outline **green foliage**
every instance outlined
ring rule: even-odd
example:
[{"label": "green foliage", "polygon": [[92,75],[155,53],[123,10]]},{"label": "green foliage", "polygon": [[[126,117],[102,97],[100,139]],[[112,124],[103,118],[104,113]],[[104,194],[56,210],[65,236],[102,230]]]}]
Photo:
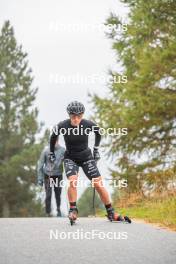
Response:
[{"label": "green foliage", "polygon": [[[134,191],[136,187],[137,180],[136,178],[137,174],[144,175],[147,173],[169,168],[175,171],[176,131],[176,119],[175,115],[176,111],[176,18],[175,14],[176,8],[176,1],[164,1],[124,0],[120,2],[128,4],[130,9],[128,26],[126,31],[117,32],[113,31],[108,34],[108,37],[112,39],[114,49],[117,55],[117,60],[120,66],[119,72],[110,72],[113,78],[121,75],[125,75],[129,78],[127,83],[118,83],[114,82],[109,88],[109,96],[106,98],[101,98],[95,94],[92,96],[95,112],[95,118],[100,125],[105,128],[112,127],[117,128],[128,127],[128,135],[119,137],[115,135],[107,138],[105,146],[108,150],[108,154],[113,156],[116,160],[114,165],[118,168],[111,173],[115,177],[119,175],[129,179],[129,188]],[[119,18],[112,13],[106,23],[116,24],[121,23]]]},{"label": "green foliage", "polygon": [[38,124],[37,118],[38,114],[38,110],[33,105],[36,95],[37,89],[32,88],[33,79],[31,70],[28,66],[27,55],[17,43],[14,35],[14,31],[9,21],[6,21],[3,26],[0,35],[0,216],[28,216],[34,215],[41,211],[41,207],[35,200],[35,189],[32,183],[35,183],[35,171],[36,161],[40,153],[42,142],[36,144],[36,134],[40,132],[42,124]]},{"label": "green foliage", "polygon": [[[84,217],[86,217],[90,215],[94,215],[93,204],[93,187],[92,189],[90,185],[84,192],[78,201],[78,204],[79,216]],[[102,208],[102,203],[96,191],[95,193],[95,210]]]}]

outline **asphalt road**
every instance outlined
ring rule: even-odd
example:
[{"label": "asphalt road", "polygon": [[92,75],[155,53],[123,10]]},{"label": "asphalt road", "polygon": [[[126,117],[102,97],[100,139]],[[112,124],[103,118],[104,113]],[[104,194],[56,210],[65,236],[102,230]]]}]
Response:
[{"label": "asphalt road", "polygon": [[141,223],[123,224],[125,223],[111,223],[105,219],[101,218],[80,218],[75,226],[70,226],[67,218],[0,218],[0,264],[35,264],[55,264],[61,263],[68,264],[73,263],[84,264],[89,263],[112,264],[123,263],[136,264],[140,263],[145,264],[176,264],[176,232],[169,231],[164,229],[147,224]]}]

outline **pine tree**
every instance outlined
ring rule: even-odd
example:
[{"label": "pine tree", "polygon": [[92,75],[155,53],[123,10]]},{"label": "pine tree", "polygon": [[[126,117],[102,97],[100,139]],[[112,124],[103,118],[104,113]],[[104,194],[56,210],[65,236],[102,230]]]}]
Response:
[{"label": "pine tree", "polygon": [[[137,175],[145,177],[145,181],[148,175],[150,183],[156,182],[156,177],[157,172],[166,184],[169,178],[172,178],[176,169],[175,159],[176,127],[176,35],[176,2],[164,0],[159,1],[131,0],[120,0],[129,6],[129,14],[127,31],[121,31],[120,33],[113,29],[107,36],[113,41],[113,48],[117,55],[117,61],[121,67],[119,72],[111,72],[112,78],[116,78],[120,75],[127,75],[128,83],[113,83],[109,88],[109,98],[101,98],[95,94],[92,99],[96,109],[95,113],[95,117],[102,127],[113,127],[117,128],[128,127],[128,135],[119,137],[115,136],[108,137],[108,153],[116,158],[116,162],[117,170],[112,172],[113,177],[120,175],[129,179],[129,182],[132,189],[137,188]],[[107,19],[106,24],[112,24],[117,27],[121,21],[116,15],[113,14]]]},{"label": "pine tree", "polygon": [[32,184],[35,180],[35,167],[40,148],[40,144],[36,144],[36,134],[41,128],[37,121],[38,112],[37,108],[32,106],[36,98],[37,89],[32,88],[33,79],[31,70],[28,66],[27,53],[23,52],[22,46],[17,44],[13,28],[8,20],[3,25],[0,35],[0,216],[21,216],[35,215],[35,210],[39,210],[40,208],[39,204],[35,201],[35,193],[32,187]]}]

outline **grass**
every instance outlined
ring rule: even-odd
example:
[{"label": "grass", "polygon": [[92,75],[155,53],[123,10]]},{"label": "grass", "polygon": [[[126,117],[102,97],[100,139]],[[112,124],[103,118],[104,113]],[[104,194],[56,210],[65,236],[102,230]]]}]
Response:
[{"label": "grass", "polygon": [[[169,197],[165,198],[159,199],[154,198],[149,200],[147,199],[134,204],[134,205],[120,207],[115,207],[116,211],[121,213],[123,215],[127,215],[131,217],[132,218],[142,219],[148,222],[153,223],[158,223],[164,226],[168,227],[173,230],[176,230],[176,197]],[[105,215],[105,213],[103,212],[99,212],[100,217]]]}]

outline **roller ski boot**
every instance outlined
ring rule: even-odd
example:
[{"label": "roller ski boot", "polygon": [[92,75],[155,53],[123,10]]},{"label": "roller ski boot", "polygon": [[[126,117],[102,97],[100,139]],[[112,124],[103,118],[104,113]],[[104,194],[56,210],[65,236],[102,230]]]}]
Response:
[{"label": "roller ski boot", "polygon": [[78,216],[78,209],[75,207],[71,208],[70,207],[68,218],[69,216],[70,223],[71,225],[75,224],[76,220]]},{"label": "roller ski boot", "polygon": [[127,216],[124,216],[124,217],[120,215],[119,216],[116,212],[115,213],[113,208],[108,208],[107,211],[107,215],[106,215],[108,219],[112,222],[122,222],[131,223],[131,219]]}]

